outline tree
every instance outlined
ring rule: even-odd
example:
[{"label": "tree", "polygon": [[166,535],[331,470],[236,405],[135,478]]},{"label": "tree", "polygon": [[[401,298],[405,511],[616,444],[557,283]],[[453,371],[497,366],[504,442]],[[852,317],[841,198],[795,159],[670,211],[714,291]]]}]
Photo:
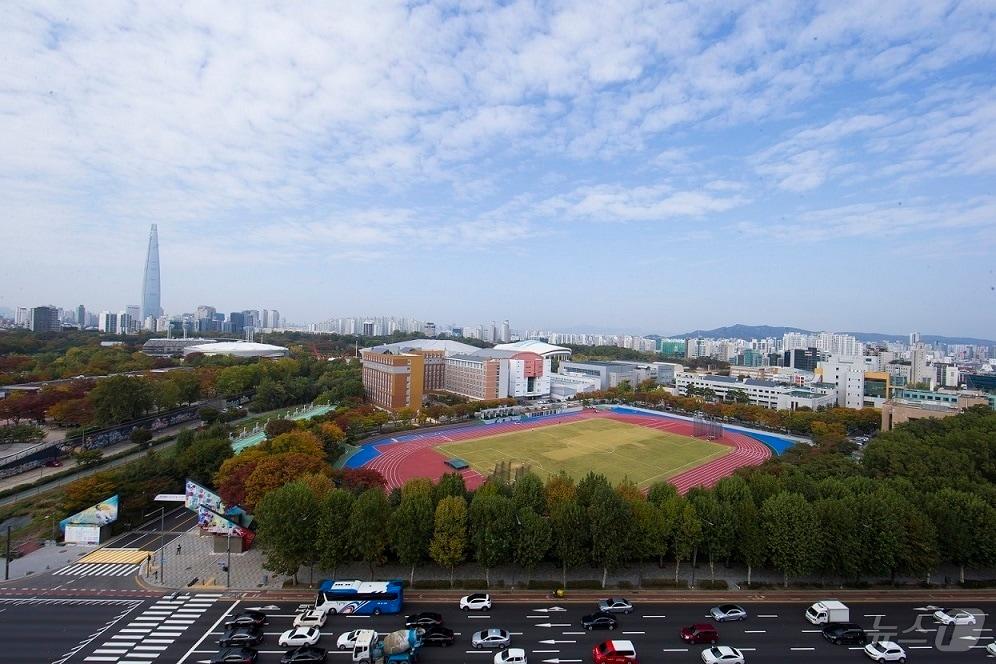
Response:
[{"label": "tree", "polygon": [[82,426],[92,424],[94,416],[92,402],[88,399],[84,397],[83,398],[71,399],[61,401],[49,407],[46,412],[47,416],[57,423],[64,426],[69,425]]},{"label": "tree", "polygon": [[517,565],[523,568],[530,574],[543,559],[550,548],[552,539],[550,523],[530,507],[522,507],[518,513],[518,520],[519,530],[514,553],[514,560]]},{"label": "tree", "polygon": [[218,421],[220,415],[220,411],[213,407],[205,406],[197,409],[197,417],[206,424],[210,425]]},{"label": "tree", "polygon": [[352,506],[355,499],[354,494],[342,489],[333,489],[321,502],[317,536],[317,545],[319,553],[319,563],[323,569],[330,570],[334,579],[338,567],[350,561],[352,556],[352,546],[348,538],[342,535],[348,530]]},{"label": "tree", "polygon": [[357,495],[371,488],[386,488],[386,481],[380,472],[372,468],[345,468],[343,469],[334,469],[330,476],[334,485],[352,492]]},{"label": "tree", "polygon": [[198,439],[190,446],[176,454],[176,462],[178,470],[186,477],[200,484],[209,484],[223,462],[233,455],[230,441],[226,438],[207,438],[205,439]]},{"label": "tree", "polygon": [[543,482],[535,473],[527,472],[517,478],[513,486],[512,498],[516,509],[521,511],[524,508],[529,508],[538,514],[543,512],[546,505]]},{"label": "tree", "polygon": [[474,547],[476,560],[485,568],[486,583],[490,586],[490,569],[511,560],[516,528],[516,516],[513,501],[505,496],[476,492],[471,502],[469,510],[470,536]]},{"label": "tree", "polygon": [[760,523],[758,511],[753,499],[749,497],[736,504],[735,510],[737,527],[736,551],[741,560],[747,567],[747,586],[751,585],[752,572],[753,568],[764,563],[766,550],[766,544]]},{"label": "tree", "polygon": [[996,539],[996,511],[978,496],[974,494],[949,488],[945,488],[927,498],[927,509],[937,531],[941,555],[943,559],[959,566],[960,582],[964,584],[966,567],[990,565],[994,559],[994,543]]},{"label": "tree", "polygon": [[689,558],[702,539],[702,525],[693,506],[683,498],[679,496],[670,501],[665,509],[665,513],[670,516],[673,524],[672,533],[672,548],[675,558],[675,582],[678,582],[681,561]]},{"label": "tree", "polygon": [[95,421],[101,425],[115,424],[140,418],[146,414],[153,406],[153,392],[149,381],[143,378],[119,375],[101,379],[89,393],[88,397],[93,405]]},{"label": "tree", "polygon": [[383,563],[385,550],[388,543],[388,521],[390,514],[390,508],[384,490],[377,488],[372,488],[360,494],[354,503],[351,510],[347,538],[352,542],[354,554],[369,565],[371,579],[374,573],[374,567]]},{"label": "tree", "polygon": [[561,472],[556,475],[553,475],[548,478],[544,488],[547,514],[552,514],[555,508],[561,505],[575,500],[576,496],[576,487],[573,478],[564,472]]},{"label": "tree", "polygon": [[245,505],[245,487],[246,481],[261,460],[267,457],[266,453],[257,447],[253,447],[244,450],[237,455],[225,459],[215,474],[213,479],[214,485],[226,505]]},{"label": "tree", "polygon": [[115,494],[118,488],[115,476],[107,472],[100,472],[91,476],[72,482],[66,486],[63,492],[63,500],[61,506],[66,515],[73,514]]},{"label": "tree", "polygon": [[155,381],[152,385],[152,392],[155,405],[158,410],[162,411],[175,409],[181,402],[181,394],[178,386],[174,381],[167,379]]},{"label": "tree", "polygon": [[430,546],[430,558],[439,565],[450,570],[450,585],[453,586],[453,569],[464,560],[467,543],[467,507],[466,500],[461,496],[445,496],[439,502],[435,510],[433,536]]},{"label": "tree", "polygon": [[45,437],[44,430],[37,426],[28,424],[14,424],[0,427],[0,445],[11,445],[15,444],[26,445],[35,444],[41,442]]},{"label": "tree", "polygon": [[304,454],[290,452],[265,457],[260,460],[247,478],[245,484],[245,506],[251,510],[262,498],[268,492],[309,473],[327,473],[329,469],[322,459]]},{"label": "tree", "polygon": [[562,567],[562,585],[566,588],[566,570],[584,564],[589,550],[590,534],[585,513],[577,502],[573,500],[567,500],[553,504],[551,511],[551,530],[554,551]]},{"label": "tree", "polygon": [[422,479],[415,479],[408,482],[402,487],[400,503],[391,515],[389,525],[391,544],[402,564],[409,565],[411,570],[409,583],[413,585],[416,566],[428,558],[430,542],[433,534],[433,508],[431,483]]},{"label": "tree", "polygon": [[266,423],[264,430],[267,438],[272,439],[289,432],[294,431],[297,427],[294,421],[286,419],[273,419]]},{"label": "tree", "polygon": [[80,449],[72,453],[72,455],[77,464],[82,467],[87,467],[99,464],[103,459],[103,450],[96,448],[91,449]]},{"label": "tree", "polygon": [[725,560],[732,551],[734,543],[735,528],[732,508],[727,504],[718,501],[712,493],[697,494],[696,499],[692,501],[702,525],[702,544],[708,558],[710,569],[710,579],[715,582],[715,561],[720,560]]},{"label": "tree", "polygon": [[293,430],[280,434],[264,442],[262,446],[271,454],[277,454],[291,452],[306,454],[317,458],[324,459],[325,455],[324,449],[316,436],[310,432],[302,430]]},{"label": "tree", "polygon": [[261,500],[255,510],[258,543],[266,554],[266,568],[284,574],[293,575],[296,584],[298,570],[304,564],[313,562],[317,555],[316,545],[319,526],[317,497],[302,483],[292,482],[267,493]]},{"label": "tree", "polygon": [[598,535],[592,539],[591,557],[593,562],[603,568],[602,589],[606,584],[608,570],[616,568],[624,561],[633,528],[632,523],[632,516],[627,504],[615,491],[602,489],[592,495],[587,511],[591,532]]},{"label": "tree", "polygon": [[644,500],[631,502],[630,507],[632,512],[633,526],[632,549],[635,556],[640,560],[657,559],[659,566],[663,566],[663,557],[667,554],[671,523],[667,522],[663,511],[654,504]]},{"label": "tree", "polygon": [[465,482],[461,474],[454,472],[442,474],[436,485],[434,491],[434,503],[438,505],[443,498],[454,496],[466,500],[467,492]]},{"label": "tree", "polygon": [[789,575],[798,576],[810,571],[817,559],[818,525],[814,508],[801,494],[790,492],[781,492],[766,500],[761,509],[761,519],[768,544],[769,556],[776,568],[783,571],[784,586],[788,587]]},{"label": "tree", "polygon": [[147,428],[141,427],[132,430],[130,434],[130,441],[141,449],[146,449],[149,445],[153,437],[152,432]]}]

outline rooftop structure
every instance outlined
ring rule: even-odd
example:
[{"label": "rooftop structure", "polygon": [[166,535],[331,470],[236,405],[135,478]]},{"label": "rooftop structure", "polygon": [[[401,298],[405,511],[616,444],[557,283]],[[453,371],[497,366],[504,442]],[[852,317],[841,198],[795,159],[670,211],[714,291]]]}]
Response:
[{"label": "rooftop structure", "polygon": [[547,359],[556,359],[565,360],[571,358],[571,350],[565,347],[557,346],[535,339],[528,339],[509,343],[496,344],[495,350],[506,350],[518,352],[531,352]]},{"label": "rooftop structure", "polygon": [[286,357],[290,351],[285,347],[261,343],[238,341],[227,341],[225,342],[204,343],[188,346],[182,350],[185,356],[194,353],[201,353],[205,355],[225,355],[237,357]]}]

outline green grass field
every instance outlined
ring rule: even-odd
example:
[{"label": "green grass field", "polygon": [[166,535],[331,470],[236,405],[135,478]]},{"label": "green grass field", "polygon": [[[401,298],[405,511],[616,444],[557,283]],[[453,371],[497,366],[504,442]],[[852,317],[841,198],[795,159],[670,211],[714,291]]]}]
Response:
[{"label": "green grass field", "polygon": [[542,426],[535,429],[491,436],[474,440],[443,444],[436,449],[446,456],[462,458],[485,477],[493,471],[496,463],[503,460],[518,465],[527,465],[542,478],[563,471],[578,480],[590,471],[603,473],[613,484],[627,477],[642,488],[728,454],[732,448],[720,444],[608,419],[589,419],[565,424]]}]

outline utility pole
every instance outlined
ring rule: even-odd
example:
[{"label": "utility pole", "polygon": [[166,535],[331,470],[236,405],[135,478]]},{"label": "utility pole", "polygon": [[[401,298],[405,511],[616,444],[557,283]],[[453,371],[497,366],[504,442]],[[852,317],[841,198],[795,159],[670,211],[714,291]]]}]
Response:
[{"label": "utility pole", "polygon": [[226,552],[227,556],[226,571],[226,588],[230,588],[231,574],[231,530],[230,528],[227,535]]},{"label": "utility pole", "polygon": [[12,526],[8,525],[6,530],[5,563],[5,581],[9,579],[9,572],[11,553],[11,538]]},{"label": "utility pole", "polygon": [[165,504],[161,508],[161,536],[160,559],[160,580],[165,586],[165,569],[164,565],[165,547],[165,528],[164,524],[165,510]]}]

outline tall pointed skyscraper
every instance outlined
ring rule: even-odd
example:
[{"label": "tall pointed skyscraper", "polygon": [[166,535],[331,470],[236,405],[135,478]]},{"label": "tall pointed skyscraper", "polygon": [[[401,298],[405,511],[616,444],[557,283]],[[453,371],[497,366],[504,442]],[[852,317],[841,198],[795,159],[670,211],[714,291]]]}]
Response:
[{"label": "tall pointed skyscraper", "polygon": [[150,233],[143,279],[141,316],[143,323],[148,316],[158,317],[162,314],[161,303],[160,272],[157,225],[152,223]]}]

